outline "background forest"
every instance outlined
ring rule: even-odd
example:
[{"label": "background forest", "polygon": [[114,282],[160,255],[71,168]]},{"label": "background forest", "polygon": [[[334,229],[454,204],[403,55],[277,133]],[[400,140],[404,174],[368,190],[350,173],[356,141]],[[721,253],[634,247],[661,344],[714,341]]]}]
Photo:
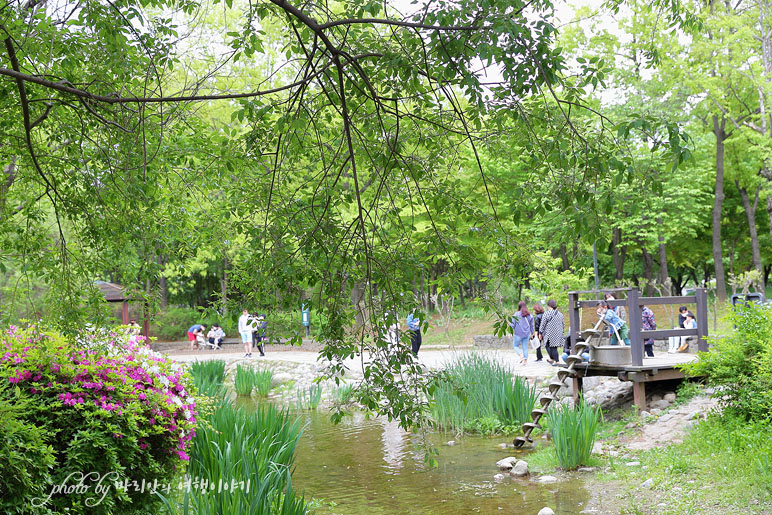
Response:
[{"label": "background forest", "polygon": [[302,301],[311,304],[320,337],[339,341],[352,322],[394,308],[445,312],[472,303],[503,315],[522,296],[538,300],[591,284],[594,245],[602,286],[633,285],[662,294],[708,284],[720,301],[739,288],[764,290],[772,267],[772,174],[768,166],[772,120],[768,111],[772,62],[768,2],[610,2],[594,7],[512,2],[404,5],[352,2],[293,5],[282,2],[6,2],[0,21],[4,42],[0,86],[3,175],[0,190],[0,316],[5,323],[40,314],[67,327],[109,315],[93,281],[121,283],[138,299],[147,300],[161,328],[187,324],[202,307],[231,320],[243,307],[275,313],[297,311]]}]

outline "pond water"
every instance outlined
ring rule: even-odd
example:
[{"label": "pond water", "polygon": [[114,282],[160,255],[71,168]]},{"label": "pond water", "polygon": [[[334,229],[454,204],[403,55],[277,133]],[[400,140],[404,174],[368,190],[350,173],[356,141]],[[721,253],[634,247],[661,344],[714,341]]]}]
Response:
[{"label": "pond water", "polygon": [[575,514],[583,510],[590,497],[582,480],[577,479],[546,485],[506,477],[500,484],[492,478],[498,472],[495,461],[520,452],[496,447],[507,438],[464,437],[457,439],[454,447],[445,444],[451,438],[436,433],[429,437],[439,450],[438,467],[433,469],[425,465],[420,435],[410,434],[384,419],[366,419],[362,413],[347,417],[338,425],[332,424],[327,413],[302,413],[307,426],[298,446],[292,483],[298,491],[304,491],[307,498],[322,499],[329,504],[316,512],[323,514],[383,514],[406,513],[416,514],[455,513],[536,513],[545,506],[549,506],[558,514]]}]

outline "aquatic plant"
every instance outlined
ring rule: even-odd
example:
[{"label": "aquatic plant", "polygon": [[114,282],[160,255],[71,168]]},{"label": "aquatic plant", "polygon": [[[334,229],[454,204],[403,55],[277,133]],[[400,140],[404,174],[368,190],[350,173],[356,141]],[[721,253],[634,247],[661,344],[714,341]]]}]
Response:
[{"label": "aquatic plant", "polygon": [[505,424],[518,425],[531,420],[530,414],[536,403],[537,398],[537,394],[535,386],[529,384],[528,380],[519,376],[515,376],[513,380],[503,381],[496,390],[495,403],[494,403],[496,414]]},{"label": "aquatic plant", "polygon": [[350,383],[346,383],[339,386],[333,389],[332,395],[335,400],[336,404],[348,404],[353,399],[355,391],[354,390],[354,385]]},{"label": "aquatic plant", "polygon": [[253,381],[254,387],[259,396],[267,396],[271,389],[273,377],[273,372],[269,369],[264,370],[257,370],[253,371]]},{"label": "aquatic plant", "polygon": [[235,513],[300,515],[308,512],[303,496],[297,496],[291,484],[291,469],[298,440],[302,432],[300,421],[292,418],[287,411],[278,411],[274,406],[260,406],[253,413],[237,408],[223,400],[196,434],[192,444],[188,477],[195,481],[179,500],[160,494],[170,514],[186,514]]},{"label": "aquatic plant", "polygon": [[234,387],[238,396],[250,396],[252,392],[254,384],[254,373],[252,369],[241,366],[243,365],[238,365],[236,371],[234,379]]},{"label": "aquatic plant", "polygon": [[219,396],[222,392],[222,385],[225,373],[225,362],[218,360],[209,360],[205,361],[196,361],[190,364],[190,372],[194,379],[194,384],[200,393],[213,397]]},{"label": "aquatic plant", "polygon": [[600,407],[588,405],[583,398],[575,407],[565,404],[556,406],[548,411],[547,418],[554,445],[556,457],[561,467],[568,470],[574,469],[582,465],[588,465],[596,434],[600,424],[601,414]]},{"label": "aquatic plant", "polygon": [[[536,400],[536,391],[525,379],[515,376],[501,364],[491,357],[473,353],[457,356],[436,379],[433,385],[429,404],[431,417],[438,428],[458,434],[471,431],[489,434],[508,426],[519,424],[530,419],[530,412]],[[494,424],[491,419],[497,419],[500,423]]]},{"label": "aquatic plant", "polygon": [[322,388],[320,384],[315,384],[304,390],[299,390],[297,393],[298,401],[297,405],[299,410],[316,410],[321,402]]}]

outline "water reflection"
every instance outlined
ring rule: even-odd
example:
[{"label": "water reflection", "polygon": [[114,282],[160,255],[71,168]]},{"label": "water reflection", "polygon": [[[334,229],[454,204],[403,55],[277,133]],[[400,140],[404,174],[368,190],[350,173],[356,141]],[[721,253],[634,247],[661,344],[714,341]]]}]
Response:
[{"label": "water reflection", "polygon": [[429,435],[432,442],[439,449],[438,468],[426,468],[420,436],[400,429],[397,422],[389,422],[380,418],[366,418],[361,412],[346,417],[336,426],[330,422],[329,415],[321,412],[300,414],[307,426],[297,448],[292,486],[305,493],[307,499],[314,498],[335,504],[317,510],[317,514],[352,515],[356,514],[381,515],[399,513],[422,514],[453,513],[537,513],[543,506],[549,506],[558,514],[576,514],[582,511],[590,497],[580,479],[548,485],[506,477],[500,483],[494,480],[496,461],[516,451],[498,449],[498,444],[507,438],[462,437],[451,448],[445,444],[451,437],[437,434]]},{"label": "water reflection", "polygon": [[381,437],[383,448],[383,458],[387,465],[387,469],[394,472],[399,471],[402,467],[402,461],[405,454],[404,448],[407,433],[400,427],[398,421],[394,420],[390,422],[385,419],[379,419],[383,428]]}]

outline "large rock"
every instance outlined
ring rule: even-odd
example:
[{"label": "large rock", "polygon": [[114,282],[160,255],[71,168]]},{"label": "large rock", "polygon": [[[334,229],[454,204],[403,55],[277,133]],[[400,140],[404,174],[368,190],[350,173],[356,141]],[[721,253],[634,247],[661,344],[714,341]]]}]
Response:
[{"label": "large rock", "polygon": [[523,477],[529,475],[528,463],[520,459],[511,469],[510,474],[517,477]]},{"label": "large rock", "polygon": [[676,398],[676,394],[672,392],[669,392],[664,395],[663,399],[671,403],[675,402]]},{"label": "large rock", "polygon": [[538,482],[546,484],[555,483],[559,480],[554,476],[548,475],[543,475],[545,476],[540,476],[537,480]]},{"label": "large rock", "polygon": [[669,407],[671,403],[663,399],[662,400],[658,400],[651,403],[651,405],[650,405],[652,409],[665,409]]},{"label": "large rock", "polygon": [[554,515],[555,513],[552,509],[548,507],[544,507],[539,511],[537,515]]},{"label": "large rock", "polygon": [[473,337],[473,343],[475,348],[480,349],[493,349],[512,348],[512,337],[499,338],[494,335],[478,335]]},{"label": "large rock", "polygon": [[496,466],[503,471],[510,471],[514,467],[518,460],[518,458],[514,457],[507,457],[496,462]]}]

